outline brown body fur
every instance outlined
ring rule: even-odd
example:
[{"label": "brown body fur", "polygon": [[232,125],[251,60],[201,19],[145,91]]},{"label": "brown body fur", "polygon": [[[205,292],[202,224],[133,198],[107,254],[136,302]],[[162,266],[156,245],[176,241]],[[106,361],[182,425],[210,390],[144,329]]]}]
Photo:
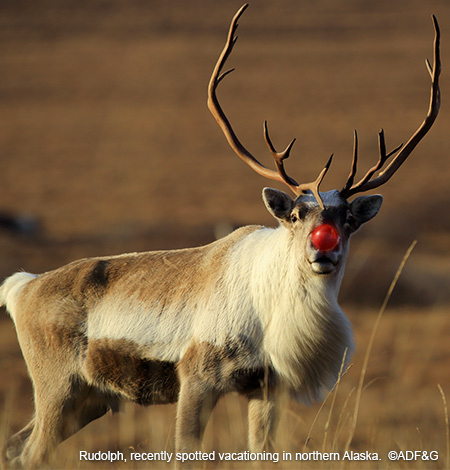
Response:
[{"label": "brown body fur", "polygon": [[[207,343],[193,343],[178,362],[156,360],[149,357],[146,347],[126,340],[102,339],[89,339],[86,332],[88,316],[96,304],[112,292],[120,292],[122,298],[136,294],[144,302],[156,297],[161,304],[170,303],[177,297],[181,298],[194,295],[196,289],[206,289],[211,282],[218,282],[218,277],[211,276],[211,271],[224,263],[224,255],[239,239],[255,231],[259,227],[245,227],[226,238],[204,247],[183,250],[154,252],[80,260],[51,272],[45,273],[24,285],[18,298],[14,316],[19,340],[34,385],[36,416],[24,429],[10,439],[6,451],[7,460],[14,465],[32,466],[46,459],[49,452],[53,447],[93,420],[110,410],[117,411],[121,400],[128,399],[142,405],[173,403],[181,399],[179,415],[202,416],[196,426],[182,419],[178,419],[177,436],[195,436],[190,439],[179,439],[184,444],[179,448],[190,449],[199,446],[208,416],[220,396],[233,390],[261,400],[265,381],[265,371],[261,368],[248,368],[255,353],[253,345],[244,342],[217,347]],[[188,407],[190,412],[183,412],[183,407]]]}]

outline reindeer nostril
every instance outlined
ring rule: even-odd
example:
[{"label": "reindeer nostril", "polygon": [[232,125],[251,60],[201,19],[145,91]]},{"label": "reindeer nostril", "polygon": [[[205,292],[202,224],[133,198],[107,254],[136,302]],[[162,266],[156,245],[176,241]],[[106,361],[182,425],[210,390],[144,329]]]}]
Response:
[{"label": "reindeer nostril", "polygon": [[337,230],[334,226],[327,224],[322,224],[315,228],[311,234],[311,240],[315,248],[319,250],[324,252],[333,250],[339,243],[340,239],[339,234]]}]

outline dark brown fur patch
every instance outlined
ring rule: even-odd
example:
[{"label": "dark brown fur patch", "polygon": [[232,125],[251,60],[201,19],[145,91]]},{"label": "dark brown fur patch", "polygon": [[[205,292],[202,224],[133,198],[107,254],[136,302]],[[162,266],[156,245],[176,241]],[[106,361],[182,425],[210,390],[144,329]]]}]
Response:
[{"label": "dark brown fur patch", "polygon": [[84,366],[87,378],[96,385],[120,394],[137,403],[143,405],[173,403],[178,400],[179,384],[174,362],[151,360],[144,356],[145,348],[140,347],[129,341],[119,340],[102,339],[100,340],[89,340]]},{"label": "dark brown fur patch", "polygon": [[65,401],[59,424],[59,432],[62,439],[66,439],[83,427],[92,421],[102,416],[110,410],[116,413],[119,409],[119,397],[115,394],[107,393],[103,392],[97,388],[86,384],[77,377],[72,377],[71,390],[66,401]]},{"label": "dark brown fur patch", "polygon": [[110,263],[105,260],[98,260],[91,272],[90,279],[91,283],[97,286],[104,287],[108,286],[108,278],[109,278],[108,274],[107,269]]},{"label": "dark brown fur patch", "polygon": [[221,393],[226,393],[234,391],[247,395],[258,389],[274,385],[275,379],[273,369],[254,366],[254,360],[256,353],[255,347],[245,341],[230,340],[224,347],[215,346],[205,342],[192,345],[183,357],[179,364],[180,376],[196,376]]}]

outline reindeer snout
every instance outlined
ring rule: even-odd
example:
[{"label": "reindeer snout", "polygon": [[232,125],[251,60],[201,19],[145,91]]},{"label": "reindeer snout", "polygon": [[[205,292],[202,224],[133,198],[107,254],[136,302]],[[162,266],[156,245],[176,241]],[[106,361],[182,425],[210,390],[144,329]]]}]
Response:
[{"label": "reindeer snout", "polygon": [[310,243],[307,249],[308,256],[308,260],[313,271],[318,274],[328,274],[334,271],[340,259],[339,246],[341,241],[339,233],[336,227],[330,224],[325,223],[316,227],[310,234]]},{"label": "reindeer snout", "polygon": [[311,234],[311,241],[314,247],[318,250],[322,252],[327,252],[332,250],[336,248],[340,242],[340,238],[338,230],[332,225],[328,224],[321,224],[314,229]]}]

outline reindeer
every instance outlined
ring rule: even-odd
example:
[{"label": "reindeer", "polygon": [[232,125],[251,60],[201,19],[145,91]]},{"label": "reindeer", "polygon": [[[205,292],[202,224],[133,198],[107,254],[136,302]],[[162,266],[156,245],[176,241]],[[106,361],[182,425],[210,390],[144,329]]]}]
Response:
[{"label": "reindeer", "polygon": [[[379,160],[360,181],[355,183],[358,149],[356,131],[351,171],[342,189],[320,193],[319,187],[331,163],[330,159],[314,182],[300,184],[287,174],[284,166],[295,140],[282,152],[277,152],[270,139],[266,122],[264,126],[265,140],[275,161],[276,171],[263,166],[239,141],[220,105],[216,95],[217,86],[230,71],[221,72],[235,44],[237,23],[248,5],[244,5],[232,19],[226,43],[214,69],[208,86],[208,106],[235,153],[260,175],[287,185],[295,195],[294,199],[283,191],[267,188],[263,189],[263,200],[268,210],[279,223],[277,228],[246,226],[206,246],[177,250],[126,254],[80,260],[41,275],[19,272],[6,279],[1,288],[0,297],[14,321],[22,351],[34,386],[35,416],[28,425],[10,439],[5,452],[8,464],[30,468],[41,464],[56,445],[110,410],[116,411],[124,399],[143,405],[177,403],[175,440],[177,453],[199,450],[208,418],[219,397],[235,390],[249,398],[249,449],[255,453],[272,445],[281,405],[288,396],[302,402],[316,401],[335,384],[341,368],[349,359],[354,348],[351,325],[339,306],[337,299],[349,247],[349,238],[359,227],[377,214],[382,203],[381,195],[361,196],[350,202],[350,196],[376,188],[387,182],[407,158],[435,121],[440,105],[439,78],[440,71],[439,28],[435,16],[434,64],[427,63],[432,82],[430,105],[425,119],[407,143],[387,154],[383,130],[379,134]],[[373,178],[391,156],[392,160],[380,174]]]}]

